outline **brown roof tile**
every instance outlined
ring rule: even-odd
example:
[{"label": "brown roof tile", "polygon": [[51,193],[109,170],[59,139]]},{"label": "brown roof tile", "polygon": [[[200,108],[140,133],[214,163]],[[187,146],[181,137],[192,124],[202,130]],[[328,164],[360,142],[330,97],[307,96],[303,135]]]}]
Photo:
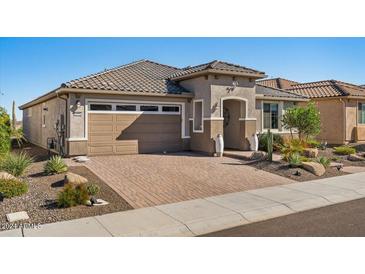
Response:
[{"label": "brown roof tile", "polygon": [[261,85],[273,88],[283,89],[287,89],[291,87],[293,85],[299,84],[299,82],[294,82],[296,81],[289,80],[282,78],[274,78],[270,79],[258,80],[257,83],[261,84]]},{"label": "brown roof tile", "polygon": [[180,69],[147,60],[142,60],[121,66],[74,80],[68,82],[62,85],[64,87],[72,88],[105,90],[138,92],[159,93],[166,93],[179,94],[183,92],[189,92],[176,83],[168,79],[168,76],[181,70]]},{"label": "brown roof tile", "polygon": [[306,83],[294,85],[290,88],[286,90],[292,92],[312,98],[334,97],[341,96],[365,96],[365,88],[352,84],[343,82],[336,80],[325,80],[327,81],[322,81]]},{"label": "brown roof tile", "polygon": [[236,73],[240,73],[251,74],[254,76],[260,75],[263,76],[265,75],[264,72],[259,71],[239,65],[234,64],[216,60],[213,61],[208,63],[207,63],[195,66],[189,66],[178,71],[171,75],[170,76],[171,79],[178,77],[185,76],[190,74],[207,70],[211,69],[214,70]]}]

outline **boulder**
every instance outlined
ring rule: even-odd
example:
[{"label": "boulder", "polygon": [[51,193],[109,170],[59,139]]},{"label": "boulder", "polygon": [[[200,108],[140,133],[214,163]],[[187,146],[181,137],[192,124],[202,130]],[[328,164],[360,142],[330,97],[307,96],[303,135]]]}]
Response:
[{"label": "boulder", "polygon": [[64,181],[65,184],[69,183],[76,184],[81,184],[86,183],[89,181],[84,177],[79,175],[71,172],[67,172],[65,176]]},{"label": "boulder", "polygon": [[349,155],[348,155],[347,159],[350,161],[365,161],[365,158],[360,156],[360,155],[355,154],[351,154]]},{"label": "boulder", "polygon": [[10,174],[6,172],[0,172],[0,180],[17,180],[17,178]]},{"label": "boulder", "polygon": [[305,148],[303,151],[303,155],[308,158],[316,158],[318,155],[318,149],[316,148]]},{"label": "boulder", "polygon": [[267,157],[267,153],[262,151],[256,151],[252,153],[250,157],[250,160],[262,160],[266,158]]},{"label": "boulder", "polygon": [[312,173],[317,176],[321,176],[325,173],[325,169],[322,164],[314,162],[303,162],[302,167],[306,170]]}]

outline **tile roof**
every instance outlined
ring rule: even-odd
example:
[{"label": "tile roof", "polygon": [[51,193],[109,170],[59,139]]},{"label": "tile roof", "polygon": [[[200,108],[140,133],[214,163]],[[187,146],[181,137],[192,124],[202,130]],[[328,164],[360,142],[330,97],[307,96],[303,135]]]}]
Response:
[{"label": "tile roof", "polygon": [[107,70],[74,80],[65,83],[61,85],[63,87],[85,89],[95,89],[109,91],[124,91],[137,92],[160,93],[166,93],[179,94],[183,92],[189,92],[176,83],[168,79],[169,75],[173,74],[181,70],[180,69],[147,60],[141,60],[135,62]]},{"label": "tile roof", "polygon": [[265,76],[264,72],[259,71],[242,66],[234,64],[216,60],[213,61],[208,63],[202,64],[195,66],[189,66],[178,71],[171,75],[170,76],[171,79],[179,77],[188,75],[193,73],[200,72],[207,70],[223,71],[227,72],[238,73],[252,74],[252,76]]},{"label": "tile roof", "polygon": [[292,85],[301,84],[298,82],[294,82],[296,81],[289,80],[282,78],[274,78],[270,79],[258,80],[257,83],[268,87],[282,89],[287,89],[291,87]]},{"label": "tile roof", "polygon": [[293,92],[297,94],[303,95],[312,98],[335,97],[340,96],[360,96],[365,97],[365,88],[352,84],[343,82],[336,80],[325,80],[327,81],[322,81],[306,83],[294,85],[290,87],[287,91]]},{"label": "tile roof", "polygon": [[307,97],[302,95],[291,92],[284,90],[271,87],[269,87],[259,84],[257,84],[256,87],[256,93],[257,95],[261,95],[265,97],[276,98],[298,99],[302,99],[306,101]]}]

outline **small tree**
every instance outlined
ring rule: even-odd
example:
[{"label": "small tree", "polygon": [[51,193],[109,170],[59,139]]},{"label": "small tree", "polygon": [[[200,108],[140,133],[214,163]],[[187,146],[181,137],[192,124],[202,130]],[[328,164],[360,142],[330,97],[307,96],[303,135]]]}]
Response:
[{"label": "small tree", "polygon": [[303,107],[296,107],[288,109],[284,115],[282,119],[283,127],[290,130],[292,139],[293,137],[293,128],[298,130],[299,137],[301,140],[305,139],[306,141],[310,137],[314,137],[320,133],[320,124],[321,126],[320,118],[320,114],[314,103],[310,102],[309,104]]}]

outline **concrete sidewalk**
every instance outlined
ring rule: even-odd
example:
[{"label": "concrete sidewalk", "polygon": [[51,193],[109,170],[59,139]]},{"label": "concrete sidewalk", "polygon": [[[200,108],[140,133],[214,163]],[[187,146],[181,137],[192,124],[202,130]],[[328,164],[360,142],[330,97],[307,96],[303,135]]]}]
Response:
[{"label": "concrete sidewalk", "polygon": [[0,236],[23,236],[27,237],[60,236],[179,236],[195,236],[281,216],[365,197],[365,172],[307,182],[296,183],[222,195],[206,198],[133,210],[55,223],[42,225],[40,229],[29,229],[0,232]]}]

